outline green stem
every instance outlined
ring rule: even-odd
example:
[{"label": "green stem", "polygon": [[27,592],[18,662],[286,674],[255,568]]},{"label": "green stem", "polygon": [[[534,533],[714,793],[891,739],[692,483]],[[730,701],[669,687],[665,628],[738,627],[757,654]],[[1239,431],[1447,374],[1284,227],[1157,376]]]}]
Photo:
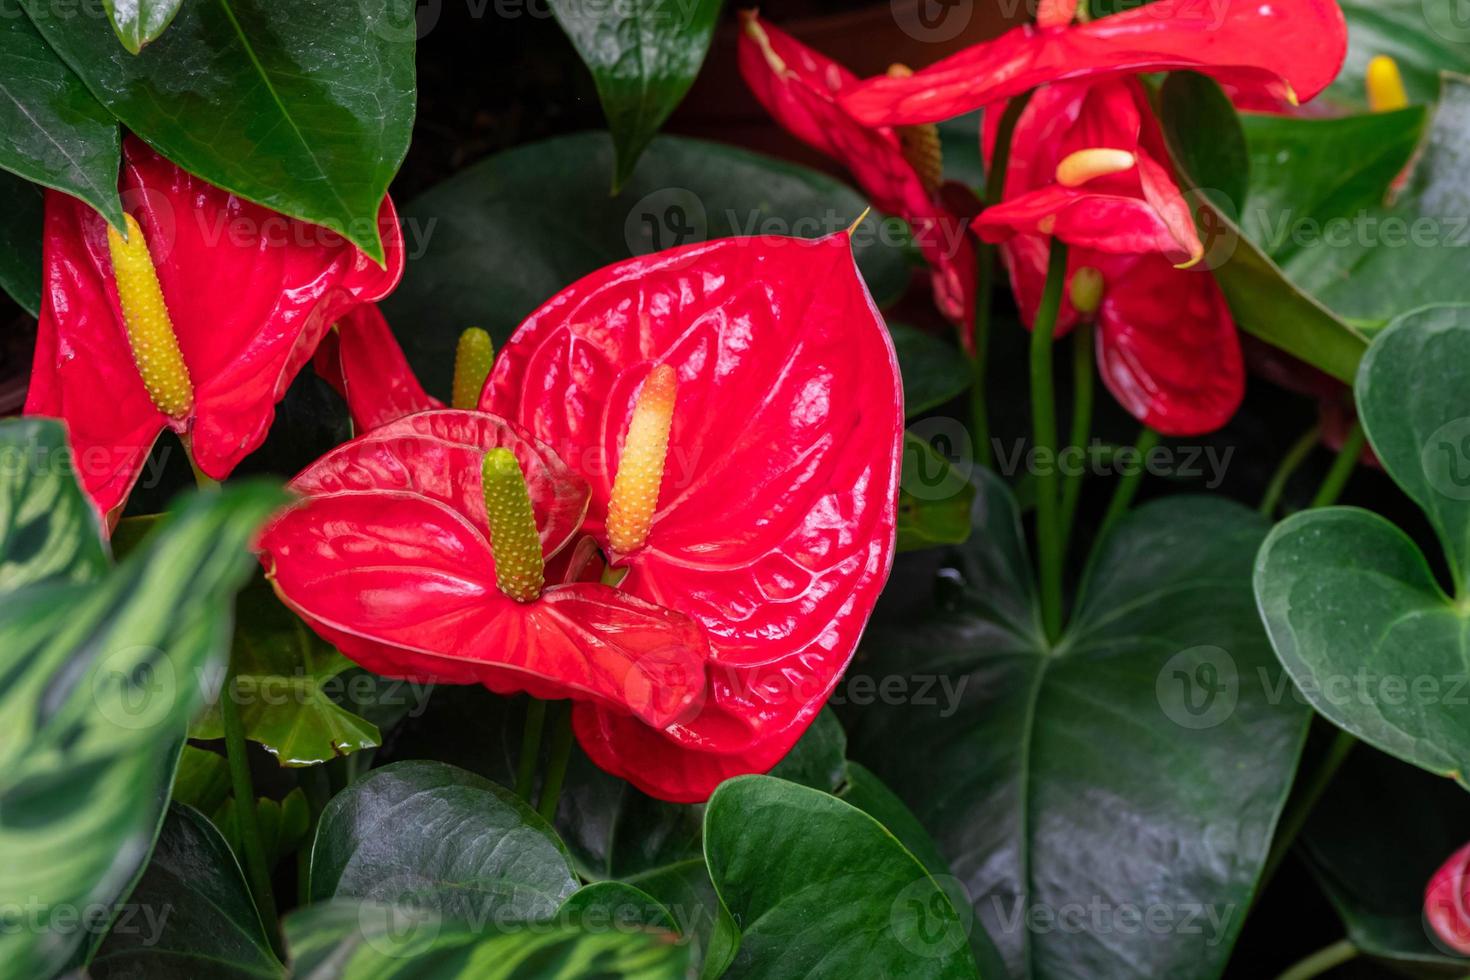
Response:
[{"label": "green stem", "polygon": [[1333,464],[1310,505],[1314,508],[1332,505],[1339,498],[1361,455],[1366,437],[1360,421],[1355,423],[1349,431]]},{"label": "green stem", "polygon": [[[992,466],[992,452],[986,400],[986,374],[988,363],[991,317],[996,267],[996,246],[981,241],[976,252],[976,289],[972,338],[974,351],[971,361],[972,375],[971,404],[973,449],[975,461],[986,468]],[[988,207],[1002,200],[1014,128],[1030,97],[1030,92],[1009,101],[1001,117],[990,166],[986,173],[984,202]]]},{"label": "green stem", "polygon": [[548,823],[554,822],[573,743],[573,733],[571,723],[572,706],[569,700],[559,708],[542,789],[538,811]]},{"label": "green stem", "polygon": [[1043,627],[1049,641],[1060,636],[1061,616],[1062,546],[1059,521],[1058,477],[1055,458],[1057,441],[1053,384],[1053,348],[1054,332],[1060,307],[1067,263],[1067,245],[1054,237],[1051,242],[1045,286],[1032,329],[1030,353],[1030,379],[1035,453],[1045,463],[1037,472],[1037,525],[1039,580]]},{"label": "green stem", "polygon": [[232,663],[220,692],[220,709],[227,758],[230,772],[244,865],[257,908],[278,954],[284,953],[280,943],[277,914],[256,813],[256,799],[246,752],[247,746],[235,693],[235,671]]},{"label": "green stem", "polygon": [[515,793],[530,804],[546,713],[546,702],[533,698],[528,700],[521,744],[521,748],[515,785]]},{"label": "green stem", "polygon": [[1311,954],[1298,962],[1279,975],[1277,980],[1310,980],[1333,968],[1349,961],[1359,955],[1359,949],[1350,941],[1345,938]]},{"label": "green stem", "polygon": [[1314,424],[1291,446],[1283,457],[1268,485],[1259,506],[1259,512],[1268,518],[1273,515],[1290,478],[1305,460],[1320,440],[1320,426]]},{"label": "green stem", "polygon": [[1122,477],[1116,487],[1108,508],[1098,530],[1096,540],[1100,542],[1104,539],[1114,526],[1128,512],[1146,470],[1145,460],[1147,456],[1158,444],[1161,438],[1159,432],[1145,426],[1141,431],[1134,446],[1134,454],[1138,461],[1137,468]]},{"label": "green stem", "polygon": [[1338,731],[1320,764],[1290,804],[1278,827],[1264,865],[1257,893],[1262,893],[1289,851],[1314,808],[1358,740],[1346,731]]},{"label": "green stem", "polygon": [[[1090,437],[1094,384],[1094,329],[1091,323],[1081,321],[1073,331],[1073,412],[1070,435],[1070,445],[1077,447],[1085,455]],[[1064,477],[1061,517],[1063,560],[1067,552],[1086,469],[1085,464]]]}]

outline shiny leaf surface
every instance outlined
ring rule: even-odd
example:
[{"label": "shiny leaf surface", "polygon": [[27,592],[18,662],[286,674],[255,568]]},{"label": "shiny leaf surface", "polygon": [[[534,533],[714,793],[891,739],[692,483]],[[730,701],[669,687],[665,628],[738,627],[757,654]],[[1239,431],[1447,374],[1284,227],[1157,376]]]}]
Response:
[{"label": "shiny leaf surface", "polygon": [[0,199],[7,201],[7,206],[0,210],[0,288],[30,315],[38,317],[40,308],[40,286],[42,278],[42,239],[44,195],[39,186],[0,169]]},{"label": "shiny leaf surface", "polygon": [[[1044,641],[1016,504],[998,477],[979,476],[973,538],[948,556],[933,580],[933,596],[875,623],[864,642],[861,673],[905,692],[858,711],[849,729],[852,757],[873,769],[913,810],[949,861],[1012,976],[1087,978],[1127,971],[1183,977],[1214,976],[1222,970],[1252,892],[1296,766],[1308,713],[1288,696],[1257,618],[1249,584],[1250,564],[1266,525],[1255,513],[1218,498],[1174,497],[1146,505],[1125,518],[1095,552],[1079,592],[1072,623],[1054,646]],[[1161,937],[1121,926],[1150,905],[1215,911],[1197,930]],[[1114,927],[1100,944],[1094,930],[1058,928],[1060,910],[1099,903]]]},{"label": "shiny leaf surface", "polygon": [[168,26],[180,8],[183,0],[103,0],[103,5],[112,23],[118,39],[130,53],[138,54],[143,46],[157,39]]},{"label": "shiny leaf surface", "polygon": [[64,19],[55,15],[45,0],[21,0],[46,41],[116,118],[177,164],[206,181],[270,209],[337,231],[380,263],[386,255],[376,218],[387,188],[407,149],[415,110],[415,4],[404,0],[367,4],[306,0],[284,4],[239,0],[183,3],[165,35],[135,55],[120,46],[99,0],[79,0],[80,9]]}]

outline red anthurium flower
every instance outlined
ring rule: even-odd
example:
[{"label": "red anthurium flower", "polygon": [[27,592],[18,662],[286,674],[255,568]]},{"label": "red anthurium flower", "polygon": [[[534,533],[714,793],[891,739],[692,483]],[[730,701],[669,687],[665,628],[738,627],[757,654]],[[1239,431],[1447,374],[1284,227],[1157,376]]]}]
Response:
[{"label": "red anthurium flower", "polygon": [[[1203,255],[1188,208],[1169,171],[1157,126],[1135,80],[1108,80],[1092,83],[1063,83],[1039,89],[1016,122],[1003,202],[982,212],[974,226],[983,237],[998,242],[1024,318],[1030,323],[1039,304],[1045,280],[1050,235],[1070,244],[1068,275],[1085,266],[1101,271],[1104,291],[1095,315],[1099,369],[1109,390],[1137,419],[1167,435],[1193,435],[1217,429],[1233,415],[1244,394],[1244,370],[1237,331],[1215,278],[1202,268],[1178,269]],[[998,113],[987,113],[983,142],[988,160],[996,135]],[[1058,320],[1058,333],[1070,329],[1079,317],[1068,298]]]},{"label": "red anthurium flower", "polygon": [[701,624],[710,642],[709,686],[698,714],[662,729],[624,711],[580,704],[573,719],[579,741],[596,764],[664,800],[702,801],[724,777],[767,770],[784,756],[820,710],[850,659],[892,562],[902,414],[900,381],[888,334],[855,268],[846,233],[815,241],[779,238],[721,240],[635,259],[599,270],[558,294],[525,322],[502,351],[480,406],[519,423],[577,467],[592,488],[585,528],[608,555],[623,592],[687,614]]},{"label": "red anthurium flower", "polygon": [[1424,903],[1424,916],[1433,936],[1455,952],[1464,955],[1470,955],[1470,875],[1470,843],[1449,857],[1431,879],[1426,888]]},{"label": "red anthurium flower", "polygon": [[445,407],[443,402],[427,394],[413,373],[402,350],[380,310],[374,304],[363,304],[344,316],[323,339],[314,358],[314,369],[346,400],[353,421],[359,432],[366,432],[411,414]]},{"label": "red anthurium flower", "polygon": [[780,124],[802,141],[845,165],[879,210],[902,217],[911,227],[915,242],[930,265],[936,302],[946,317],[966,328],[972,321],[974,296],[974,252],[962,217],[945,207],[941,199],[942,170],[938,132],[931,127],[873,128],[856,121],[836,100],[860,82],[849,70],[759,19],[754,11],[743,11],[738,55],[741,72],[754,95]]},{"label": "red anthurium flower", "polygon": [[332,451],[289,484],[306,499],[270,525],[261,539],[262,562],[280,597],[321,635],[361,665],[380,674],[432,683],[481,683],[500,693],[528,692],[538,698],[584,698],[661,728],[679,718],[703,692],[707,644],[698,626],[683,616],[601,583],[544,584],[545,561],[565,547],[579,530],[588,502],[588,486],[549,448],[516,425],[483,413],[443,409],[419,413],[388,423]]},{"label": "red anthurium flower", "polygon": [[403,250],[393,206],[385,199],[378,219],[388,261],[384,270],[342,237],[242,200],[172,165],[138,140],[127,139],[120,187],[131,219],[126,237],[79,200],[48,192],[45,210],[43,303],[27,412],[66,420],[84,486],[101,512],[111,512],[125,501],[155,440],[165,427],[179,432],[203,473],[220,480],[265,439],[276,404],[334,320],[359,303],[383,297],[396,285],[403,269]]},{"label": "red anthurium flower", "polygon": [[907,78],[874,78],[844,93],[842,103],[854,117],[870,125],[905,125],[940,120],[996,104],[1047,83],[1109,75],[1188,69],[1206,73],[1242,91],[1294,103],[1311,99],[1334,79],[1345,57],[1347,37],[1344,17],[1334,0],[1160,0],[1085,23],[1073,23],[1077,0],[1042,3],[1036,24],[1019,27],[998,38],[970,47]]}]

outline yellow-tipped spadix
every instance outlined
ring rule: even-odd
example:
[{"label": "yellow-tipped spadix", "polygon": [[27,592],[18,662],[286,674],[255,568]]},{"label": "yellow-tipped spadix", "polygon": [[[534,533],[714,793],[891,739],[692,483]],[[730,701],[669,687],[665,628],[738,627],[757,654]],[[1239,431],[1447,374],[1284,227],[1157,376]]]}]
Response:
[{"label": "yellow-tipped spadix", "polygon": [[544,560],[529,493],[519,462],[510,450],[496,447],[485,454],[482,465],[483,492],[492,553],[495,559],[497,586],[503,594],[520,602],[530,602],[539,597],[544,583]]},{"label": "yellow-tipped spadix", "polygon": [[1124,150],[1105,148],[1091,148],[1077,151],[1067,156],[1057,166],[1055,174],[1056,181],[1066,187],[1077,187],[1095,178],[1128,170],[1136,166],[1136,159],[1133,153]]},{"label": "yellow-tipped spadix", "polygon": [[1403,78],[1395,60],[1388,55],[1377,55],[1370,60],[1366,70],[1366,86],[1369,105],[1373,112],[1383,112],[1406,108],[1409,103]]},{"label": "yellow-tipped spadix", "polygon": [[642,547],[648,538],[663,476],[677,391],[677,375],[670,365],[659,365],[647,377],[637,398],[619,462],[610,499],[606,526],[610,545],[615,553],[628,554]]},{"label": "yellow-tipped spadix", "polygon": [[127,238],[108,225],[108,241],[118,295],[135,364],[150,398],[159,410],[174,418],[185,417],[193,406],[194,394],[191,378],[182,356],[143,231],[132,215],[125,215]]},{"label": "yellow-tipped spadix", "polygon": [[[940,187],[943,179],[943,162],[942,145],[937,125],[929,123],[894,127],[903,157],[915,171],[924,187],[932,193]],[[888,69],[888,76],[894,78],[906,78],[913,76],[913,71],[905,65],[895,64]]]},{"label": "yellow-tipped spadix", "polygon": [[471,326],[462,333],[457,345],[452,388],[451,407],[462,410],[473,410],[477,408],[482,389],[493,365],[494,351],[492,339],[485,330]]}]

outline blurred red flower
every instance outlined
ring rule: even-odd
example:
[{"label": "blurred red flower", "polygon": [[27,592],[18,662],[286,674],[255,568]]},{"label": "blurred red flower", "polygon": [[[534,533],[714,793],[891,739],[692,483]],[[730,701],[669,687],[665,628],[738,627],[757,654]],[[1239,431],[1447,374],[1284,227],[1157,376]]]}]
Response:
[{"label": "blurred red flower", "polygon": [[1424,917],[1434,936],[1452,950],[1462,955],[1470,955],[1470,878],[1466,875],[1470,867],[1470,843],[1451,855],[1432,877],[1426,888],[1424,902]]}]

